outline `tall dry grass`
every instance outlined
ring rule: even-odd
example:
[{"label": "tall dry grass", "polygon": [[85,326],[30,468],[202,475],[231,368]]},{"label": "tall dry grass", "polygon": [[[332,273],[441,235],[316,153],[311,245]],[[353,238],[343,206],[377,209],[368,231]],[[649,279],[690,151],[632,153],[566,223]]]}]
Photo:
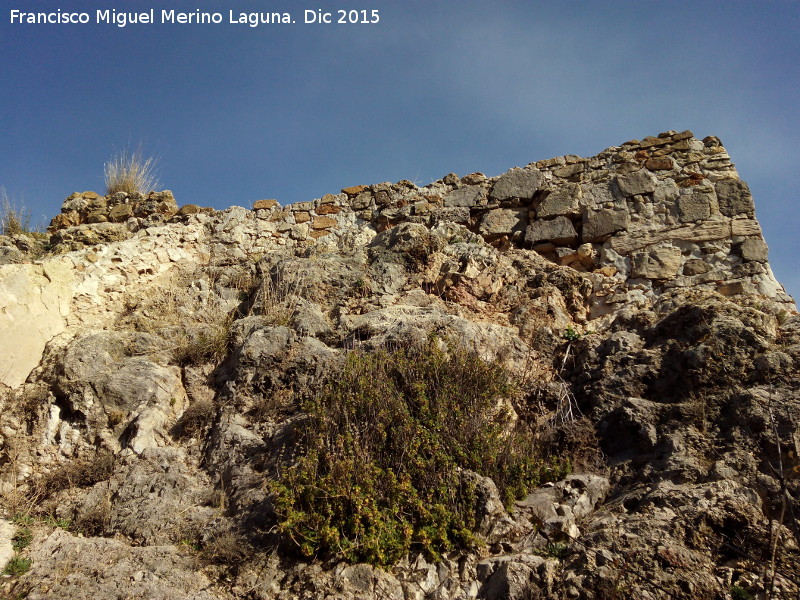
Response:
[{"label": "tall dry grass", "polygon": [[124,192],[128,194],[139,193],[145,194],[155,190],[159,185],[159,180],[156,174],[158,160],[153,157],[144,157],[141,148],[133,151],[126,149],[113,156],[104,166],[105,183],[107,188],[107,194],[112,195],[118,192]]}]

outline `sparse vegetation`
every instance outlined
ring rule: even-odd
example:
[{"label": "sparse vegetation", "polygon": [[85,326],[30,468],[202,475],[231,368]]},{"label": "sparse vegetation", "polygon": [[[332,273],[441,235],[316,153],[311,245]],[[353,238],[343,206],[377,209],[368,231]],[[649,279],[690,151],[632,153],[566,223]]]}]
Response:
[{"label": "sparse vegetation", "polygon": [[144,158],[141,147],[133,151],[126,149],[113,156],[104,166],[105,183],[107,188],[107,194],[112,195],[118,192],[124,192],[128,194],[139,193],[145,194],[155,190],[160,185],[156,174],[157,160],[152,157]]},{"label": "sparse vegetation", "polygon": [[33,233],[33,229],[31,226],[31,214],[23,205],[10,199],[4,188],[0,188],[0,233],[7,236]]},{"label": "sparse vegetation", "polygon": [[752,600],[753,596],[744,588],[738,585],[733,585],[730,590],[730,593],[732,600]]},{"label": "sparse vegetation", "polygon": [[12,546],[15,551],[18,552],[27,547],[31,543],[33,536],[32,531],[27,527],[23,527],[16,531],[12,538]]},{"label": "sparse vegetation", "polygon": [[507,371],[497,363],[484,361],[475,353],[453,344],[444,350],[435,338],[420,347],[350,353],[343,368],[305,408],[308,416],[298,429],[300,456],[271,483],[280,530],[288,542],[306,556],[330,556],[381,565],[391,564],[411,550],[422,551],[434,559],[447,550],[475,545],[477,491],[474,477],[467,476],[470,471],[491,477],[508,503],[540,483],[564,476],[565,463],[544,459],[536,450],[533,433],[524,422],[512,426],[507,402],[517,391]]},{"label": "sparse vegetation", "polygon": [[16,555],[9,560],[2,572],[3,575],[8,575],[14,577],[22,575],[28,571],[32,563],[30,559]]}]

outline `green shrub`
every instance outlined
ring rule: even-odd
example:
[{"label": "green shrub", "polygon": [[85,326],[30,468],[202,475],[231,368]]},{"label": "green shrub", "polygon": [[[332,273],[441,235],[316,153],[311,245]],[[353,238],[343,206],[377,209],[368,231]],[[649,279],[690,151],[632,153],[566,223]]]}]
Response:
[{"label": "green shrub", "polygon": [[304,408],[308,415],[297,429],[299,458],[271,483],[275,508],[284,539],[306,556],[327,556],[380,565],[391,564],[413,549],[434,558],[456,547],[470,547],[475,540],[477,490],[462,470],[470,470],[492,478],[507,502],[520,496],[543,481],[564,476],[563,465],[543,461],[534,450],[533,435],[523,424],[509,431],[509,413],[501,401],[517,393],[509,375],[499,364],[482,361],[476,354],[452,345],[445,352],[434,339],[419,347],[369,353],[351,351],[342,370]]}]

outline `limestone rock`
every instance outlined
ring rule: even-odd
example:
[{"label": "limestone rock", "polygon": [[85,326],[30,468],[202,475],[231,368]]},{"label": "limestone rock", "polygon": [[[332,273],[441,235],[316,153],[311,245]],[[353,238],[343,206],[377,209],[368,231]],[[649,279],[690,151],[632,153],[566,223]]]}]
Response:
[{"label": "limestone rock", "polygon": [[576,184],[569,184],[550,193],[542,202],[535,211],[538,218],[547,218],[561,215],[568,216],[576,216],[580,214],[579,201],[582,195],[580,186]]},{"label": "limestone rock", "polygon": [[682,264],[682,257],[680,249],[672,246],[653,246],[645,250],[637,253],[632,256],[632,276],[653,279],[670,279],[676,276]]},{"label": "limestone rock", "polygon": [[490,196],[495,199],[500,200],[505,200],[513,198],[527,199],[531,199],[535,193],[539,190],[542,180],[541,173],[536,169],[529,168],[525,169],[516,168],[509,171],[498,179],[493,186]]},{"label": "limestone rock", "polygon": [[62,260],[40,265],[0,265],[0,328],[3,332],[0,341],[0,382],[14,389],[23,383],[32,369],[39,364],[46,344],[66,328],[66,317],[70,314],[74,277],[69,264]]},{"label": "limestone rock", "polygon": [[536,220],[529,225],[526,231],[525,240],[530,243],[535,244],[543,241],[547,241],[557,244],[569,244],[574,243],[577,239],[577,233],[571,221],[566,216],[560,216],[549,220]]},{"label": "limestone rock", "polygon": [[600,210],[588,211],[584,217],[584,223],[582,233],[582,240],[585,242],[594,242],[603,241],[613,234],[627,229],[630,220],[628,212],[624,210],[609,209],[607,210]]},{"label": "limestone rock", "polygon": [[617,180],[618,185],[622,193],[627,196],[631,196],[655,192],[656,180],[652,174],[645,170],[640,170],[633,173],[619,177]]},{"label": "limestone rock", "polygon": [[507,234],[517,231],[524,231],[528,220],[528,210],[501,209],[486,212],[479,227],[479,231],[482,235],[489,236]]}]

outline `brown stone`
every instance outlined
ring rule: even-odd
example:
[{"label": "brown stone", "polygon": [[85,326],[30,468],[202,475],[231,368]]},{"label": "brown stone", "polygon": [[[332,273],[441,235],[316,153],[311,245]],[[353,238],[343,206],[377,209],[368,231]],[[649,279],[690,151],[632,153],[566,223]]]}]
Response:
[{"label": "brown stone", "polygon": [[81,221],[79,213],[76,211],[69,211],[69,212],[58,214],[51,221],[49,229],[56,230],[79,225]]},{"label": "brown stone", "polygon": [[347,187],[342,189],[341,191],[349,196],[355,196],[364,191],[368,189],[368,186],[364,185],[356,185],[358,186]]},{"label": "brown stone", "polygon": [[332,218],[324,216],[318,216],[313,219],[312,224],[312,229],[323,229],[334,228],[338,226],[338,224],[336,220]]},{"label": "brown stone", "polygon": [[86,218],[86,223],[99,223],[108,221],[108,217],[105,211],[93,211],[88,214]]},{"label": "brown stone", "polygon": [[132,205],[128,204],[120,204],[111,208],[108,214],[109,218],[112,222],[123,222],[133,216],[133,209]]},{"label": "brown stone", "polygon": [[688,259],[684,265],[683,270],[683,275],[691,276],[703,274],[709,272],[711,268],[706,262],[700,259]]},{"label": "brown stone", "polygon": [[323,237],[329,234],[330,232],[326,230],[314,230],[309,233],[309,237],[310,237],[314,239],[318,239]]},{"label": "brown stone", "polygon": [[192,204],[188,204],[183,206],[178,210],[177,215],[181,216],[199,213],[201,209],[198,205]]},{"label": "brown stone", "polygon": [[675,164],[674,160],[670,157],[666,156],[660,157],[653,157],[646,160],[645,165],[646,168],[651,171],[666,170],[671,170],[675,168]]},{"label": "brown stone", "polygon": [[341,207],[337,205],[333,204],[321,204],[316,210],[317,214],[320,215],[336,214],[341,211]]},{"label": "brown stone", "polygon": [[336,196],[335,196],[331,194],[324,194],[320,200],[320,204],[325,204],[334,203],[336,200]]},{"label": "brown stone", "polygon": [[300,224],[307,222],[311,220],[311,216],[309,212],[305,211],[294,211],[295,223]]},{"label": "brown stone", "polygon": [[253,210],[267,209],[275,207],[280,204],[274,199],[264,199],[262,200],[258,200],[253,203]]},{"label": "brown stone", "polygon": [[95,192],[91,191],[84,191],[82,195],[83,198],[92,200],[101,197],[100,195]]}]

